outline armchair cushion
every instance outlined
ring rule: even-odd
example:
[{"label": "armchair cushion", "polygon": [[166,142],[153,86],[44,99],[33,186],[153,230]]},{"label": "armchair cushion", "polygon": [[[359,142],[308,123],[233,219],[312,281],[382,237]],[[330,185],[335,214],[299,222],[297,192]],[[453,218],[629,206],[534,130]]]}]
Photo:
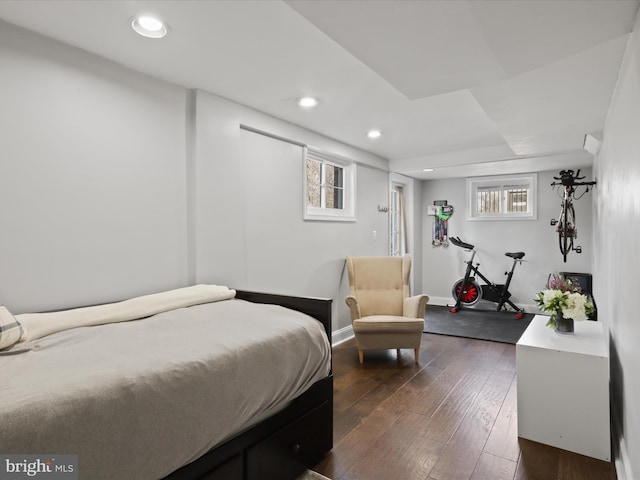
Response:
[{"label": "armchair cushion", "polygon": [[373,315],[358,319],[353,321],[353,327],[354,333],[397,333],[422,332],[424,328],[424,320],[419,318],[412,318],[399,316],[383,315]]}]

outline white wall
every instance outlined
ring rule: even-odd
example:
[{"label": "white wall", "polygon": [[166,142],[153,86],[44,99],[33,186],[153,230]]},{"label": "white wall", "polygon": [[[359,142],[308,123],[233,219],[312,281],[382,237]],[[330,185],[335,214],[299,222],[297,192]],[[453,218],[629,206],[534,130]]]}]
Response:
[{"label": "white wall", "polygon": [[599,317],[607,326],[610,339],[611,389],[614,447],[617,473],[620,480],[637,480],[640,476],[640,377],[637,370],[640,365],[640,323],[638,319],[638,273],[640,269],[638,250],[640,235],[640,18],[638,15],[627,50],[605,126],[601,151],[595,161],[594,171],[598,182],[595,213],[595,247],[598,253],[594,260],[594,287],[599,309]]},{"label": "white wall", "polygon": [[[386,255],[388,251],[388,214],[377,212],[377,205],[388,205],[388,174],[385,170],[386,161],[365,152],[352,148],[203,91],[197,91],[197,157],[196,214],[197,281],[226,284],[238,288],[289,294],[328,297],[334,299],[334,331],[351,325],[344,298],[348,293],[348,283],[344,269],[344,258],[348,255]],[[312,145],[357,161],[357,222],[309,222],[302,219],[302,195],[303,163],[301,146],[242,129],[241,124],[302,144]]]},{"label": "white wall", "polygon": [[[199,282],[209,282],[279,293],[331,297],[334,301],[334,331],[351,325],[344,299],[348,291],[344,267],[345,255],[386,255],[388,251],[388,214],[377,212],[377,205],[388,205],[388,161],[206,92],[188,90],[138,73],[78,49],[0,22],[0,106],[0,206],[3,231],[0,241],[0,300],[16,313],[99,303]],[[302,148],[241,129],[242,124],[341,155],[357,162],[357,223],[302,221]]]},{"label": "white wall", "polygon": [[[537,220],[468,221],[466,215],[466,180],[462,178],[424,181],[423,186],[423,291],[433,297],[431,303],[442,304],[452,303],[451,289],[454,282],[463,276],[466,266],[464,262],[470,256],[462,249],[451,245],[447,248],[431,245],[433,217],[427,215],[427,206],[432,205],[434,200],[447,200],[454,208],[454,213],[448,221],[448,233],[476,246],[477,253],[475,261],[480,262],[480,271],[492,281],[502,283],[507,278],[504,274],[513,264],[504,252],[525,251],[525,262],[517,266],[509,289],[514,303],[529,312],[537,311],[533,298],[536,292],[544,287],[549,273],[562,271],[590,273],[591,258],[594,254],[592,242],[592,192],[574,202],[578,227],[578,238],[576,244],[582,246],[583,254],[570,253],[565,264],[559,250],[558,237],[550,223],[551,218],[558,218],[560,210],[560,198],[550,185],[556,172],[539,172],[538,177],[538,205]],[[496,304],[480,302],[478,308],[495,308]],[[589,179],[592,173],[587,169],[582,172]]]},{"label": "white wall", "polygon": [[73,305],[103,302],[184,284],[186,280],[185,90],[139,74],[81,51],[0,22],[0,198],[0,300],[15,312],[52,309]]}]

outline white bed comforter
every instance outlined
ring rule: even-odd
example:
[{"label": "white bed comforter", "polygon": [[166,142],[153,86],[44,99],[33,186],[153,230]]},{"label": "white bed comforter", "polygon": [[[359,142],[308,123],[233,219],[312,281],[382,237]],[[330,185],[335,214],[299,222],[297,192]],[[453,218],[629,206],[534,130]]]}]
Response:
[{"label": "white bed comforter", "polygon": [[0,453],[78,454],[80,479],[137,480],[160,478],[194,460],[231,435],[244,429],[252,420],[280,407],[298,396],[329,372],[331,348],[322,325],[310,317],[278,306],[254,304],[236,298],[169,311],[141,320],[72,329],[20,344],[28,352],[0,357]]}]

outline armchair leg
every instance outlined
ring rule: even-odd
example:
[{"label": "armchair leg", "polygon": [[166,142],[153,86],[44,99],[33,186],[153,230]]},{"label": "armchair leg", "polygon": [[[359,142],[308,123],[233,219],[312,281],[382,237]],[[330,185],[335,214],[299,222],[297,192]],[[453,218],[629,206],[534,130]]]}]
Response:
[{"label": "armchair leg", "polygon": [[364,354],[363,350],[358,350],[359,357],[359,361],[362,365],[363,361],[363,352]]},{"label": "armchair leg", "polygon": [[419,361],[419,350],[417,347],[415,350],[414,348],[415,362],[418,363]]}]

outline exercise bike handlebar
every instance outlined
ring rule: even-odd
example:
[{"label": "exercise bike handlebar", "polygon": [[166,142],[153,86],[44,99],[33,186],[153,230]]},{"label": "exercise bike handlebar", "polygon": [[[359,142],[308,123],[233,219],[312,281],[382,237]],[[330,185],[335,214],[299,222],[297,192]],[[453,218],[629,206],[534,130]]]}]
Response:
[{"label": "exercise bike handlebar", "polygon": [[451,237],[450,236],[449,241],[456,246],[460,247],[467,250],[472,250],[474,249],[474,245],[467,243],[463,241],[458,237]]},{"label": "exercise bike handlebar", "polygon": [[[463,241],[458,237],[450,237],[449,240],[451,243],[466,250],[472,251],[475,247],[474,245],[467,243]],[[516,261],[521,261],[525,254],[524,252],[508,252],[504,254]]]}]

